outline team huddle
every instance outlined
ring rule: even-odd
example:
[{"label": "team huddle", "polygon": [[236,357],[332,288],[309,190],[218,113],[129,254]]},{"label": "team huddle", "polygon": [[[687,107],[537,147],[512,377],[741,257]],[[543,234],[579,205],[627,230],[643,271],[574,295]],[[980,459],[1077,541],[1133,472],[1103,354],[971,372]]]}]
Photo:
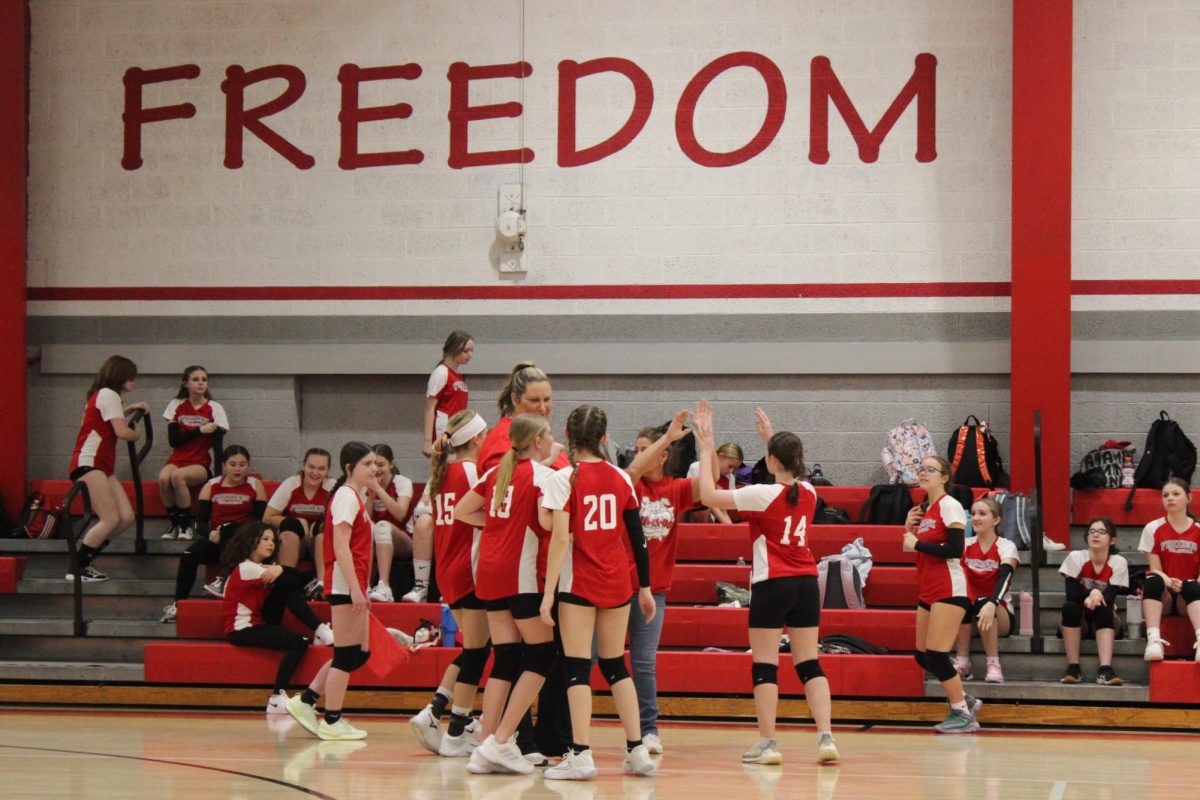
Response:
[{"label": "team huddle", "polygon": [[[350,441],[339,450],[334,481],[330,453],[314,447],[269,501],[243,446],[224,447],[218,477],[208,471],[214,434],[230,429],[226,413],[208,394],[208,372],[189,366],[168,414],[172,456],[159,479],[171,526],[163,538],[192,540],[180,561],[175,601],[188,597],[200,566],[221,562],[224,576],[204,588],[224,600],[227,639],[235,645],[283,650],[267,712],[291,714],[305,730],[325,740],[366,738],[341,712],[351,675],[371,660],[371,603],[393,601],[389,578],[393,558],[412,556],[416,586],[404,600],[423,601],[433,577],[462,634],[462,648],[428,705],[410,721],[422,746],[444,758],[466,757],[470,772],[530,773],[541,765],[548,780],[585,780],[597,776],[590,747],[592,666],[608,684],[626,738],[625,772],[653,776],[664,745],[659,734],[655,660],[676,557],[676,527],[687,510],[703,506],[717,519],[745,521],[753,554],[748,632],[758,739],[741,757],[748,764],[782,764],[775,731],[781,634],[789,634],[791,658],[817,729],[816,761],[830,764],[840,758],[832,733],[830,688],[817,653],[821,595],[808,536],[819,498],[808,480],[800,437],[774,429],[765,411],[754,411],[772,483],[737,486],[730,468],[742,460],[739,446],[716,441],[713,410],[705,400],[676,413],[669,426],[641,430],[632,464],[621,470],[608,459],[607,415],[597,406],[581,405],[567,414],[564,443],[551,430],[552,393],[549,376],[528,361],[516,364],[498,398],[499,420],[492,426],[467,406],[468,392],[461,370],[472,356],[474,341],[460,330],[449,336],[427,389],[423,452],[430,457],[430,476],[408,522],[413,483],[396,472],[391,448]],[[916,557],[918,589],[916,659],[944,688],[951,709],[937,732],[976,732],[981,702],[963,692],[965,634],[975,625],[989,653],[987,680],[1003,680],[994,641],[1013,629],[1010,583],[1018,561],[1011,544],[995,535],[1000,511],[995,501],[979,500],[969,507],[976,536],[966,540],[967,509],[947,491],[951,470],[944,458],[923,458],[917,476],[926,500],[909,512],[902,545]],[[79,561],[84,581],[105,579],[92,563],[107,542],[132,520],[128,499],[113,474],[115,442],[139,435],[126,421],[119,395],[132,389],[137,373],[133,363],[116,355],[105,363],[92,387],[70,474],[88,485],[98,520],[84,538]],[[1062,573],[1085,589],[1063,627],[1078,679],[1078,630],[1085,616],[1093,628],[1112,628],[1110,590],[1122,577],[1091,563],[1107,555],[1108,542],[1097,535],[1095,558],[1069,558]],[[332,645],[334,654],[304,691],[289,697],[286,690],[311,641]],[[694,436],[698,461],[687,479],[665,475],[668,450],[685,436]],[[1149,585],[1191,610],[1200,596],[1193,579]],[[322,625],[305,601],[318,596],[330,602],[332,625]],[[285,607],[312,632],[305,636],[280,625]],[[316,577],[307,582],[296,569],[306,552],[316,564]],[[471,714],[490,657],[480,717]],[[173,620],[178,610],[172,602],[162,620]],[[563,755],[553,766],[542,751]],[[194,516],[190,491],[200,486]]]}]

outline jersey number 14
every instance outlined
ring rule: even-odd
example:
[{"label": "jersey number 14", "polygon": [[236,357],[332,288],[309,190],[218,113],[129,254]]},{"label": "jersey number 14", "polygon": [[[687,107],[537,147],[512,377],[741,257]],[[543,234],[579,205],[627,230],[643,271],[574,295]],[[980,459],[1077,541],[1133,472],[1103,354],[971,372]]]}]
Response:
[{"label": "jersey number 14", "polygon": [[780,541],[781,545],[787,546],[793,543],[793,536],[796,546],[806,546],[806,526],[807,518],[804,516],[800,517],[798,523],[794,523],[791,515],[784,518],[785,523],[783,536]]}]

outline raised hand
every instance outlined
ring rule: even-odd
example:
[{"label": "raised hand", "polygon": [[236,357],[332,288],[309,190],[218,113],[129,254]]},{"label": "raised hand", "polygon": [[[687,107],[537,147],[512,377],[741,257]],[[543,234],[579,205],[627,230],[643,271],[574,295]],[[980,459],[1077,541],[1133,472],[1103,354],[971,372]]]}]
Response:
[{"label": "raised hand", "polygon": [[666,434],[669,442],[673,443],[693,433],[692,430],[683,428],[689,417],[690,413],[687,409],[682,409],[675,414],[667,429]]},{"label": "raised hand", "polygon": [[770,419],[764,410],[760,407],[755,407],[754,411],[755,415],[755,424],[756,430],[760,438],[764,443],[768,443],[773,435],[773,427]]}]

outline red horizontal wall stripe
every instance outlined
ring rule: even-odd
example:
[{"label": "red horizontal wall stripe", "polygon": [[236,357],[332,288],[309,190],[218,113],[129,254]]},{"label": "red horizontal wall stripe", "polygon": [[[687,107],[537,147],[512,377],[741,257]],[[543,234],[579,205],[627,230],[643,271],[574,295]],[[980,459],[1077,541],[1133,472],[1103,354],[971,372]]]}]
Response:
[{"label": "red horizontal wall stripe", "polygon": [[[312,286],[186,287],[31,287],[27,294],[30,301],[263,301],[470,300],[713,299],[824,299],[919,297],[1009,297],[1009,282],[947,282],[937,283],[765,284],[715,285],[525,285],[473,286],[354,286],[346,287]],[[1200,280],[1072,281],[1073,295],[1133,295],[1200,294]]]}]

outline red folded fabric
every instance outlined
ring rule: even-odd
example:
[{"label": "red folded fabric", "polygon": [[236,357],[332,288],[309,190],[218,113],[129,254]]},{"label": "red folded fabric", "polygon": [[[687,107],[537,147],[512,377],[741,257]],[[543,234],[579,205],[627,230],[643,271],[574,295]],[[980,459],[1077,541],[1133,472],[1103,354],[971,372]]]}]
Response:
[{"label": "red folded fabric", "polygon": [[373,615],[370,615],[370,635],[369,640],[370,658],[361,669],[365,674],[385,682],[394,670],[406,662],[412,654],[408,649],[400,646],[387,630],[386,626]]}]

